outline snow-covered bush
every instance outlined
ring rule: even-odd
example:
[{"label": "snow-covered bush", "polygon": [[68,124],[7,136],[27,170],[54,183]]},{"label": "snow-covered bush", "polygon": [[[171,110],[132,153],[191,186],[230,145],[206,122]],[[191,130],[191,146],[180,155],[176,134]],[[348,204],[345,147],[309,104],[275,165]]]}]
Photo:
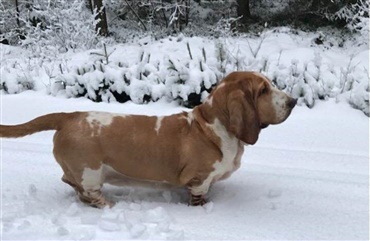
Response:
[{"label": "snow-covered bush", "polygon": [[189,43],[187,43],[187,47],[190,59],[186,61],[178,59],[167,59],[165,62],[165,68],[169,71],[165,78],[166,82],[167,96],[178,101],[183,105],[187,107],[193,107],[200,104],[208,94],[221,78],[222,74],[218,69],[215,60],[207,59],[207,54],[204,48],[202,50],[202,56],[199,58],[193,57]]},{"label": "snow-covered bush", "polygon": [[[150,61],[150,53],[141,52],[140,59],[136,64],[132,65],[120,62],[111,62],[102,60],[106,58],[95,58],[94,63],[76,67],[70,72],[58,75],[51,89],[51,93],[55,95],[63,93],[69,97],[79,97],[83,96],[97,102],[106,101],[106,102],[117,101],[122,103],[131,100],[135,103],[141,104],[151,101],[156,101],[163,97],[177,101],[181,104],[188,107],[193,107],[200,104],[222,77],[222,73],[217,68],[217,60],[212,58],[208,59],[204,47],[202,50],[202,58],[192,58],[190,47],[188,44],[189,50],[190,58],[185,61],[173,58],[165,58],[162,62],[154,61]],[[98,55],[95,51],[93,55]]]},{"label": "snow-covered bush", "polygon": [[[369,70],[364,67],[363,68],[355,66],[352,62],[352,58],[351,58],[346,69],[341,68],[341,79],[340,77],[342,87],[341,88],[341,93],[346,93],[346,97],[347,101],[351,104],[351,106],[362,111],[368,116],[370,116],[369,109],[369,103],[370,89],[369,85],[370,83],[370,79]],[[363,79],[365,81],[359,81]]]},{"label": "snow-covered bush", "polygon": [[353,89],[350,93],[348,101],[353,107],[360,110],[368,116],[370,116],[369,103],[370,89],[369,85],[370,77],[368,82],[360,82],[356,84],[355,85]]},{"label": "snow-covered bush", "polygon": [[61,91],[69,97],[86,97],[96,102],[104,101],[105,102],[117,101],[122,103],[131,100],[135,103],[141,104],[150,101],[156,101],[157,99],[152,98],[152,86],[155,83],[150,83],[147,78],[138,79],[135,73],[129,68],[112,64],[105,65],[101,63],[96,63],[89,66],[85,66],[77,69],[75,73],[62,74],[57,77],[57,79],[52,88],[52,94],[60,94]]},{"label": "snow-covered bush", "polygon": [[130,63],[124,62],[107,61],[105,57],[98,58],[92,57],[93,64],[76,68],[71,72],[59,75],[54,85],[54,94],[61,90],[69,97],[75,97],[84,96],[95,101],[113,101],[124,102],[130,100],[136,103],[145,103],[149,101],[156,101],[162,98],[166,98],[170,101],[176,101],[182,105],[189,107],[193,107],[203,102],[215,85],[227,74],[233,71],[245,70],[262,72],[272,80],[276,87],[288,93],[298,100],[298,104],[313,108],[317,100],[326,100],[330,98],[339,98],[347,101],[354,107],[361,110],[368,115],[369,104],[368,99],[368,85],[364,79],[368,77],[360,65],[354,65],[353,56],[349,57],[347,66],[342,67],[334,66],[323,59],[323,54],[318,50],[312,53],[312,59],[306,58],[302,61],[295,58],[280,60],[284,54],[282,50],[273,58],[263,54],[265,46],[269,40],[270,32],[266,32],[263,40],[250,38],[244,45],[236,44],[235,39],[226,39],[213,41],[213,45],[202,46],[198,44],[191,45],[190,41],[183,38],[177,40],[178,48],[182,48],[185,52],[181,56],[165,54],[159,59],[151,58],[150,51],[141,51],[138,60]]},{"label": "snow-covered bush", "polygon": [[34,81],[32,77],[31,71],[27,68],[23,68],[22,66],[16,64],[12,66],[2,67],[0,69],[0,90],[4,90],[7,93],[12,94],[16,94],[26,90],[30,90],[34,89]]}]

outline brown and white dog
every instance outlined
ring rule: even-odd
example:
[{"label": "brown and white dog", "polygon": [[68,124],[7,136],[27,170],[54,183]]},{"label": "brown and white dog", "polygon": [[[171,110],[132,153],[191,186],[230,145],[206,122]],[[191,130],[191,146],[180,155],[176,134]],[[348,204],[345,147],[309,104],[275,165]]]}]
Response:
[{"label": "brown and white dog", "polygon": [[289,116],[297,101],[275,88],[264,75],[254,72],[233,72],[226,77],[211,93],[204,103],[190,111],[168,116],[151,116],[116,114],[101,112],[89,112],[57,113],[45,115],[23,124],[11,126],[0,125],[0,137],[15,138],[46,130],[55,130],[53,154],[64,172],[62,180],[75,189],[81,201],[95,207],[113,206],[113,204],[103,196],[101,190],[103,183],[122,184],[153,182],[166,183],[175,186],[189,188],[191,205],[203,205],[205,201],[204,196],[215,181],[225,179],[240,166],[240,160],[244,150],[244,145],[256,143],[261,129],[271,124],[280,124]]}]

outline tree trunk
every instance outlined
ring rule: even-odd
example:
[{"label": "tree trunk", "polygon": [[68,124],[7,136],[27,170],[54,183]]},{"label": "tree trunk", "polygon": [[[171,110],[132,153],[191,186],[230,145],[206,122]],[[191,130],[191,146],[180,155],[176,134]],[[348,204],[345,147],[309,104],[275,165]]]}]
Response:
[{"label": "tree trunk", "polygon": [[178,7],[176,16],[177,18],[176,24],[178,29],[181,31],[182,31],[184,27],[188,25],[190,8],[190,0],[177,0],[177,7]]},{"label": "tree trunk", "polygon": [[20,18],[19,20],[20,16],[20,12],[19,7],[18,0],[15,0],[16,10],[16,20],[18,28],[20,28]]},{"label": "tree trunk", "polygon": [[95,28],[97,33],[102,36],[107,36],[108,34],[108,28],[106,14],[105,8],[103,5],[103,1],[101,0],[93,0],[93,3],[94,9],[96,12],[95,20],[97,21]]},{"label": "tree trunk", "polygon": [[246,23],[248,19],[250,19],[251,14],[250,13],[249,0],[237,0],[237,13],[238,17],[242,16],[242,18],[241,19],[243,23]]},{"label": "tree trunk", "polygon": [[186,12],[185,21],[185,25],[188,26],[189,22],[190,7],[190,0],[187,0],[186,3]]}]

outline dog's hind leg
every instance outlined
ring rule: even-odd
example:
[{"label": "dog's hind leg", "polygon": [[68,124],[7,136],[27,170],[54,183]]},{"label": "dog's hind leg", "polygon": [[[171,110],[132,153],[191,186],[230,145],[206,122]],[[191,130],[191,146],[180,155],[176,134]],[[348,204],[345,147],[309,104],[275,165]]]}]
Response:
[{"label": "dog's hind leg", "polygon": [[92,187],[84,187],[87,188],[86,190],[82,187],[81,186],[74,183],[64,174],[62,178],[62,181],[68,184],[72,187],[73,187],[80,200],[84,203],[93,207],[100,208],[102,208],[106,206],[112,207],[114,204],[111,202],[106,200],[104,196],[102,194],[100,188],[101,190],[102,185],[100,185]]},{"label": "dog's hind leg", "polygon": [[93,207],[100,208],[107,206],[111,207],[115,204],[113,202],[106,200],[101,191],[104,181],[105,177],[104,176],[103,165],[99,169],[95,169],[85,168],[82,175],[81,179],[81,188],[78,192],[79,199],[83,202]]},{"label": "dog's hind leg", "polygon": [[[55,158],[63,170],[64,174],[62,177],[62,181],[73,187],[77,194],[80,200],[86,204],[98,208],[102,208],[106,206],[112,207],[114,203],[105,199],[105,198],[102,194],[101,189],[105,180],[103,166],[99,164],[98,157],[91,156],[90,152],[81,153],[83,152],[79,151],[79,153],[70,152],[66,152],[58,148],[54,148],[54,154]],[[89,163],[88,161],[81,161],[78,157],[83,156],[88,160],[93,160]],[[90,165],[92,168],[85,167]]]},{"label": "dog's hind leg", "polygon": [[82,189],[78,187],[79,186],[72,181],[71,182],[71,178],[68,178],[66,174],[64,174],[61,179],[64,183],[66,183],[75,189],[76,193],[80,192],[81,190],[82,192]]},{"label": "dog's hind leg", "polygon": [[83,202],[90,206],[97,208],[103,208],[107,206],[109,207],[113,207],[114,205],[114,203],[110,201],[106,200],[106,199],[103,195],[100,189],[96,189],[98,190],[83,190],[82,192],[78,192],[79,199]]},{"label": "dog's hind leg", "polygon": [[64,183],[66,183],[72,187],[77,193],[82,190],[81,187],[80,189],[76,183],[76,181],[72,174],[67,167],[63,162],[57,160],[58,163],[61,167],[64,173],[61,179]]},{"label": "dog's hind leg", "polygon": [[93,207],[100,208],[107,206],[112,207],[114,204],[111,202],[106,200],[102,194],[101,191],[104,179],[102,169],[94,170],[88,168],[84,170],[82,176],[79,174],[70,172],[68,167],[64,163],[60,162],[59,163],[62,168],[64,172],[62,177],[62,181],[73,187],[80,200],[84,203]]}]

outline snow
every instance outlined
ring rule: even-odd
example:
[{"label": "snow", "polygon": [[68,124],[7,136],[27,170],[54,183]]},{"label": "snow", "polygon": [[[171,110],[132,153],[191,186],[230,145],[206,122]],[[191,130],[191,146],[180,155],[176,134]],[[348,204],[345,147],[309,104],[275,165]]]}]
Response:
[{"label": "snow", "polygon": [[[313,109],[301,106],[296,107],[286,122],[263,130],[256,145],[247,147],[242,159],[242,167],[228,179],[213,186],[209,194],[209,203],[202,207],[187,206],[188,193],[181,189],[157,189],[137,187],[117,187],[106,185],[103,189],[104,194],[117,203],[113,208],[94,209],[79,202],[73,190],[61,181],[62,172],[52,155],[52,130],[17,139],[1,139],[1,222],[2,240],[128,240],[136,239],[203,240],[253,240],[365,240],[369,237],[369,119],[361,112],[352,108],[348,104],[331,99],[327,101],[317,101]],[[84,110],[106,111],[127,114],[168,115],[188,109],[163,100],[145,105],[139,105],[129,102],[124,104],[114,103],[96,103],[84,98],[67,99],[63,96],[52,97],[41,91],[26,91],[16,95],[1,95],[1,123],[12,124],[24,122],[40,115],[53,112]]]}]

